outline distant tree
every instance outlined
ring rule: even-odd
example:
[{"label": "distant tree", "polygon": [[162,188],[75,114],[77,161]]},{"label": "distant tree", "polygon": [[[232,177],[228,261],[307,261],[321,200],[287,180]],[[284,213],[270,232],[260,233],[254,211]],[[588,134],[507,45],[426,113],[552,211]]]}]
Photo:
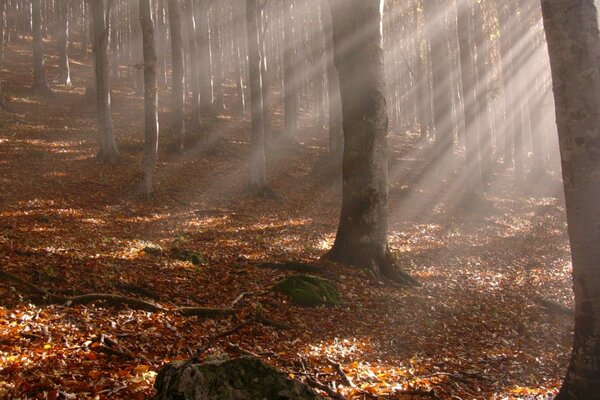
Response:
[{"label": "distant tree", "polygon": [[58,52],[59,74],[59,82],[66,85],[71,85],[70,69],[68,51],[69,26],[68,9],[68,0],[55,0],[55,18],[57,25],[57,44]]},{"label": "distant tree", "polygon": [[542,7],[551,65],[566,203],[568,227],[572,256],[575,303],[575,332],[571,359],[563,385],[556,399],[561,400],[600,400],[600,202],[600,11],[600,2],[596,0],[572,0],[566,1],[542,0]]},{"label": "distant tree", "polygon": [[143,43],[144,75],[145,123],[145,134],[143,164],[143,191],[145,195],[150,196],[153,191],[153,179],[157,156],[159,128],[158,119],[158,107],[157,70],[157,61],[154,30],[154,22],[152,13],[151,0],[139,0],[139,11]]},{"label": "distant tree", "polygon": [[298,126],[299,103],[298,92],[300,80],[296,75],[297,67],[295,44],[294,15],[294,1],[287,1],[283,3],[283,20],[284,28],[283,35],[284,39],[283,44],[283,56],[284,108],[284,121],[285,131],[287,135],[294,137]]},{"label": "distant tree", "polygon": [[100,144],[98,159],[107,163],[115,163],[119,158],[119,154],[117,149],[114,135],[113,122],[111,114],[110,85],[108,74],[108,57],[107,53],[108,43],[108,28],[106,23],[110,10],[107,10],[106,4],[106,0],[89,0],[91,12],[93,35],[94,65],[97,118],[97,126]]},{"label": "distant tree", "polygon": [[265,139],[263,111],[263,104],[261,74],[261,65],[262,61],[259,47],[260,43],[259,36],[259,25],[258,21],[259,11],[259,0],[246,0],[246,20],[248,55],[248,60],[252,127],[251,138],[250,184],[250,191],[259,194],[263,194],[267,190],[266,173]]},{"label": "distant tree", "polygon": [[183,150],[185,134],[185,124],[184,103],[185,99],[184,90],[184,61],[182,31],[182,27],[180,11],[180,2],[177,0],[168,0],[169,23],[170,31],[172,54],[172,101],[171,122],[175,139],[177,140],[179,151]]},{"label": "distant tree", "polygon": [[379,280],[401,283],[414,283],[413,279],[396,268],[388,244],[388,214],[387,210],[388,192],[387,140],[388,124],[381,24],[382,18],[379,0],[330,0],[332,19],[335,60],[339,75],[343,120],[344,143],[343,166],[343,191],[341,215],[334,245],[326,257],[345,264],[369,268]]},{"label": "distant tree", "polygon": [[41,0],[32,0],[31,18],[33,38],[33,47],[34,73],[33,84],[31,89],[33,94],[44,96],[49,96],[53,94],[47,83],[46,79],[44,55],[44,50],[42,30],[42,9]]}]

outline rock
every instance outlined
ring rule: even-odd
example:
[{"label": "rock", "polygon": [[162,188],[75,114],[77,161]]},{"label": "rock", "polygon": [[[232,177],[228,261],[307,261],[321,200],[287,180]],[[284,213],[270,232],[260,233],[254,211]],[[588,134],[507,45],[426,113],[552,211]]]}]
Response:
[{"label": "rock", "polygon": [[274,289],[289,296],[296,304],[309,307],[316,307],[322,305],[337,305],[340,301],[340,296],[337,288],[334,283],[326,279],[320,277],[309,275],[290,275],[275,285]]},{"label": "rock", "polygon": [[160,370],[155,382],[157,393],[155,400],[301,400],[324,400],[321,396],[317,395],[311,388],[297,380],[289,378],[286,374],[253,357],[240,357],[231,359],[226,358],[198,363],[189,361],[181,361],[168,364]]}]

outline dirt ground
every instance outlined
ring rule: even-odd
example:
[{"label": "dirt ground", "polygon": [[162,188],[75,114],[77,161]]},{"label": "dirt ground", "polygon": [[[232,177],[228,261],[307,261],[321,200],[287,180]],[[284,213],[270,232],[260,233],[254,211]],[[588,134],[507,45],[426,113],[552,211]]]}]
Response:
[{"label": "dirt ground", "polygon": [[[161,91],[161,137],[156,194],[151,201],[138,196],[143,135],[143,104],[126,80],[115,82],[112,104],[121,162],[115,165],[98,164],[93,102],[84,95],[90,83],[90,55],[74,54],[71,87],[56,85],[56,57],[47,57],[49,81],[55,94],[51,100],[30,97],[32,55],[28,41],[9,45],[1,77],[10,106],[0,113],[0,268],[50,292],[67,296],[88,293],[115,293],[147,299],[169,309],[179,306],[229,307],[234,301],[235,316],[212,318],[185,317],[170,313],[132,310],[126,306],[52,304],[11,281],[0,281],[0,399],[140,399],[150,397],[156,372],[166,361],[185,358],[210,342],[209,354],[247,350],[301,379],[308,375],[330,384],[349,399],[431,398],[413,394],[431,390],[441,399],[542,399],[556,392],[567,364],[572,334],[572,316],[543,306],[540,297],[572,307],[569,252],[559,180],[531,181],[516,191],[509,172],[498,169],[489,198],[492,208],[483,211],[453,206],[462,180],[440,181],[432,177],[423,158],[428,149],[415,136],[392,133],[390,160],[390,244],[400,266],[421,282],[423,287],[399,289],[380,285],[363,270],[321,263],[343,294],[340,307],[310,309],[292,305],[287,298],[269,289],[288,272],[257,268],[263,262],[292,261],[317,262],[334,240],[340,205],[340,183],[311,173],[313,165],[326,152],[327,130],[313,127],[310,110],[304,110],[298,148],[275,146],[269,150],[269,183],[284,201],[245,196],[244,185],[248,173],[249,121],[228,110],[205,121],[211,144],[191,143],[184,154],[169,152],[168,99],[166,88]],[[254,323],[219,341],[209,339],[255,313],[258,306],[269,319],[290,325],[291,330]],[[197,253],[200,259],[196,264],[175,259],[169,250],[175,248]],[[274,136],[281,130],[281,110],[273,109]],[[345,384],[333,364],[339,363],[353,386]],[[164,249],[158,255],[143,250],[151,243]],[[233,87],[226,103],[234,110]]]}]

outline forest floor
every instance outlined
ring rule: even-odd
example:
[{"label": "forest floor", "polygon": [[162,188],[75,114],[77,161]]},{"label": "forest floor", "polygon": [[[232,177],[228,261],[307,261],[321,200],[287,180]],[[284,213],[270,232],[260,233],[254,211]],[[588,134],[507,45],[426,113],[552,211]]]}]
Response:
[{"label": "forest floor", "polygon": [[[167,122],[168,92],[161,93],[161,139],[156,194],[151,201],[138,196],[143,135],[142,99],[128,85],[116,82],[112,96],[115,125],[122,161],[115,165],[98,164],[93,102],[84,94],[90,82],[89,55],[84,64],[76,53],[72,66],[73,86],[56,85],[56,57],[47,58],[49,80],[56,95],[48,100],[29,96],[31,55],[28,42],[9,46],[1,76],[10,104],[0,115],[0,268],[50,292],[65,295],[107,292],[143,298],[170,309],[180,306],[228,307],[234,302],[235,316],[215,318],[184,317],[173,313],[136,311],[124,306],[51,304],[14,283],[0,280],[0,398],[57,399],[140,399],[150,397],[156,372],[166,361],[190,357],[191,352],[211,343],[210,353],[249,351],[301,378],[311,374],[349,398],[419,398],[401,390],[432,390],[441,399],[545,398],[556,392],[567,364],[572,334],[572,316],[541,305],[540,297],[572,307],[569,252],[563,201],[558,180],[540,187],[540,181],[529,182],[526,190],[515,190],[510,172],[498,170],[492,190],[487,196],[493,207],[484,212],[452,206],[461,184],[437,181],[429,175],[421,155],[428,153],[413,135],[391,135],[390,243],[400,265],[422,283],[422,287],[399,289],[380,285],[363,270],[325,263],[326,270],[342,291],[341,306],[312,309],[292,305],[285,297],[270,290],[286,273],[256,267],[263,262],[296,261],[317,263],[334,239],[340,204],[340,183],[311,175],[312,166],[326,151],[326,129],[303,128],[297,148],[277,147],[269,152],[269,183],[284,201],[244,196],[249,148],[249,121],[226,111],[207,121],[215,140],[209,150],[198,144],[180,155],[164,151],[170,135]],[[255,313],[258,305],[267,317],[293,327],[287,330],[256,323],[217,341],[209,339]],[[168,250],[174,248],[198,253],[198,263],[176,260]],[[339,363],[353,386],[345,385],[334,364]],[[281,128],[281,113],[276,108],[273,115],[276,134]],[[143,250],[152,242],[165,251],[155,255]],[[314,125],[306,111],[302,126]]]}]

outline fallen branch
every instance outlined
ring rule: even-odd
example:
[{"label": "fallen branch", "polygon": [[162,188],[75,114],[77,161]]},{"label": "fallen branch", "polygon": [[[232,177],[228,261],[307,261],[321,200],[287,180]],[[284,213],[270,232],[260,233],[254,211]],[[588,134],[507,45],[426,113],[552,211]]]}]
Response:
[{"label": "fallen branch", "polygon": [[574,315],[574,311],[570,308],[569,308],[558,302],[552,300],[546,299],[538,295],[534,297],[534,302],[541,306],[547,311],[552,313],[565,315],[572,316]]},{"label": "fallen branch", "polygon": [[333,360],[328,358],[327,360],[334,368],[342,380],[343,384],[349,387],[355,387],[355,386],[348,377],[343,370],[341,364],[338,363]]},{"label": "fallen branch", "polygon": [[306,383],[312,387],[320,390],[326,393],[330,397],[334,399],[341,400],[346,400],[346,397],[335,391],[328,386],[321,383],[312,378],[306,378]]},{"label": "fallen branch", "polygon": [[136,298],[113,294],[101,293],[94,293],[75,296],[70,297],[66,296],[56,295],[34,285],[11,273],[0,270],[0,278],[20,285],[28,289],[35,294],[40,295],[44,297],[51,302],[57,304],[64,304],[68,306],[75,305],[85,305],[101,301],[114,305],[126,305],[133,309],[154,312],[161,312],[173,314],[179,314],[186,317],[193,316],[197,316],[211,318],[223,316],[229,316],[234,314],[234,310],[230,308],[185,307],[179,307],[172,309],[168,309],[154,303]]}]

